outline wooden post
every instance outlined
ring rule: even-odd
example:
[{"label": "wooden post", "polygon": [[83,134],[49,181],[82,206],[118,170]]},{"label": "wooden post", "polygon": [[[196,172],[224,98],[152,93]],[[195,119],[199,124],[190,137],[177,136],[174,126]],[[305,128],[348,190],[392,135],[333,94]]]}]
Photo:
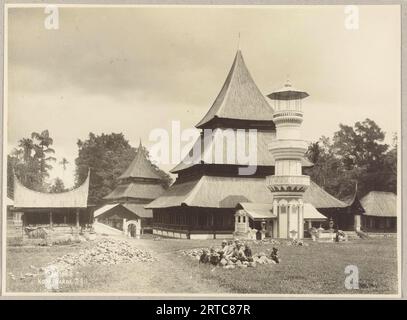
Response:
[{"label": "wooden post", "polygon": [[49,216],[50,226],[51,230],[53,227],[53,220],[52,217],[53,219],[52,212],[53,211],[50,211]]},{"label": "wooden post", "polygon": [[280,222],[280,218],[281,208],[279,205],[277,208],[277,214],[278,212],[277,217],[278,215],[277,224],[277,238],[280,238],[281,237],[280,226],[281,228]]},{"label": "wooden post", "polygon": [[213,234],[213,239],[216,239],[216,233],[214,221],[214,214],[212,210],[211,215],[211,227]]},{"label": "wooden post", "polygon": [[24,230],[26,222],[25,215],[24,211],[22,214],[22,237],[24,240],[24,234],[25,234]]},{"label": "wooden post", "polygon": [[76,227],[78,230],[80,225],[79,216],[79,212],[80,214],[79,209],[77,209],[76,212]]},{"label": "wooden post", "polygon": [[290,222],[291,208],[291,204],[288,204],[287,207],[287,238],[290,239]]},{"label": "wooden post", "polygon": [[301,233],[301,207],[299,204],[297,207],[297,211],[298,227],[298,231],[297,238],[298,240],[302,238]]}]

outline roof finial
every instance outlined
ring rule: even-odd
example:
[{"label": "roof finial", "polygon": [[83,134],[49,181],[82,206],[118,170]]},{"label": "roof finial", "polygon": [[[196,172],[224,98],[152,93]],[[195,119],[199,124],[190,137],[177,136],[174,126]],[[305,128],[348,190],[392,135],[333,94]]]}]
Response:
[{"label": "roof finial", "polygon": [[240,30],[238,33],[238,43],[237,50],[240,51]]},{"label": "roof finial", "polygon": [[287,87],[291,87],[290,75],[288,74],[287,73],[285,86]]},{"label": "roof finial", "polygon": [[139,145],[137,151],[137,152],[141,151],[142,153],[144,149],[142,144],[141,137],[139,140]]}]

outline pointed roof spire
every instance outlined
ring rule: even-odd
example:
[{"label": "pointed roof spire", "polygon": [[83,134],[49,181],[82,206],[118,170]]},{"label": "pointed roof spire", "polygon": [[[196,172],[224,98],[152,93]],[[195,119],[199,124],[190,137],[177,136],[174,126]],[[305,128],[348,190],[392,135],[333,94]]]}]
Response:
[{"label": "pointed roof spire", "polygon": [[139,146],[135,157],[129,166],[119,178],[119,179],[134,178],[140,178],[157,179],[161,180],[163,178],[158,175],[156,170],[148,158],[140,138]]},{"label": "pointed roof spire", "polygon": [[267,102],[265,98],[258,88],[251,76],[245,64],[241,51],[238,49],[231,68],[223,86],[212,106],[202,120],[197,124],[196,128],[204,128],[211,121],[215,118],[240,120],[259,121],[272,121],[273,117],[273,108]]},{"label": "pointed roof spire", "polygon": [[239,30],[238,37],[238,43],[237,50],[240,51],[240,32]]}]

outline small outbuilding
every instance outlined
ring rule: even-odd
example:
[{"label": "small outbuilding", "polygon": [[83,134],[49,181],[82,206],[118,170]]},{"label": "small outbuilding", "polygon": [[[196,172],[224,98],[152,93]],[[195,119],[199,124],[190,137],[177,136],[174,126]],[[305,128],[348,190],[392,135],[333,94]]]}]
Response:
[{"label": "small outbuilding", "polygon": [[88,206],[89,175],[83,184],[77,188],[66,192],[58,193],[45,193],[32,190],[24,186],[15,177],[14,184],[14,204],[13,211],[21,213],[23,237],[34,238],[41,238],[57,236],[65,234],[77,234],[91,225],[92,215],[91,210]]},{"label": "small outbuilding", "polygon": [[144,232],[152,232],[152,225],[153,215],[152,210],[145,209],[145,206],[164,192],[163,180],[158,171],[152,164],[148,158],[147,152],[140,142],[136,155],[132,162],[119,178],[119,183],[111,193],[104,197],[105,204],[94,212],[95,223],[103,223],[103,224],[123,232],[127,236],[139,238]]},{"label": "small outbuilding", "polygon": [[361,221],[363,230],[369,232],[397,232],[397,195],[391,192],[375,191],[371,191],[365,196],[360,201],[364,209]]},{"label": "small outbuilding", "polygon": [[[261,239],[267,237],[278,238],[278,232],[277,228],[278,222],[278,214],[273,211],[273,204],[263,203],[258,203],[242,202],[237,205],[235,217],[235,235],[237,236]],[[327,221],[327,218],[322,214],[310,203],[304,203],[304,230],[307,230],[316,225],[318,226]],[[250,233],[254,233],[251,236]]]}]

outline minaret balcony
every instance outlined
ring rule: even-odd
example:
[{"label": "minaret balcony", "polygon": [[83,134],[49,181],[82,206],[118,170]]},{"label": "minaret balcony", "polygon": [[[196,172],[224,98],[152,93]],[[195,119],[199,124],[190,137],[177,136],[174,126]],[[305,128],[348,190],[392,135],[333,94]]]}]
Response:
[{"label": "minaret balcony", "polygon": [[303,120],[303,112],[298,110],[279,110],[274,112],[273,116],[273,120],[276,125],[285,123],[288,124],[292,123],[295,124],[301,124]]},{"label": "minaret balcony", "polygon": [[305,175],[293,176],[277,176],[273,175],[266,178],[266,183],[268,188],[273,192],[303,192],[309,187],[310,183],[310,177]]}]

